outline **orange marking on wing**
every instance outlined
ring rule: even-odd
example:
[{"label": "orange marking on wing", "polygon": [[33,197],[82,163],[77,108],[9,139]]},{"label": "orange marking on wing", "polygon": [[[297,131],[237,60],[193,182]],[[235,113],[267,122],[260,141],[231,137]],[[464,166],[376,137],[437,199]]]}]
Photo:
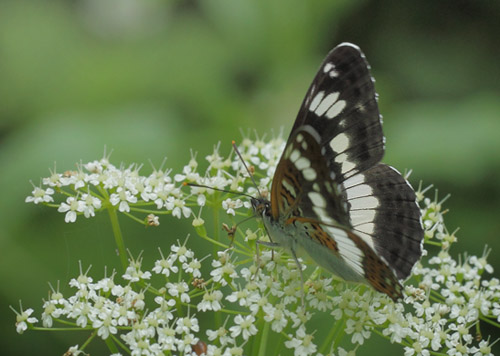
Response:
[{"label": "orange marking on wing", "polygon": [[307,229],[307,233],[311,238],[332,251],[338,254],[338,248],[335,240],[328,233],[323,230],[319,221],[313,219],[300,217],[290,217],[284,224],[292,224],[297,221],[303,224],[307,228],[308,224],[312,229]]},{"label": "orange marking on wing", "polygon": [[352,232],[347,230],[348,235],[360,250],[361,249],[364,255],[363,264],[365,275],[365,277],[373,287],[377,291],[387,294],[391,299],[395,301],[402,298],[402,286],[388,265],[376,254],[374,250],[363,241],[359,236]]}]

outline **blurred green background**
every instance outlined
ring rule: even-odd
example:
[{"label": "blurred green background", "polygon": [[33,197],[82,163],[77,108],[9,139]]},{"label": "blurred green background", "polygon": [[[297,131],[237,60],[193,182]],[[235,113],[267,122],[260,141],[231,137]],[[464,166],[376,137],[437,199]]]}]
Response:
[{"label": "blurred green background", "polygon": [[[75,168],[75,162],[100,159],[105,145],[113,151],[113,163],[146,163],[151,159],[157,167],[167,155],[167,166],[177,171],[189,160],[191,147],[203,157],[221,140],[223,152],[229,152],[231,139],[241,139],[240,130],[255,130],[261,134],[282,128],[287,135],[304,95],[324,55],[339,42],[350,41],[360,46],[369,60],[376,83],[387,142],[386,161],[401,170],[414,169],[411,180],[415,186],[420,180],[438,187],[440,196],[452,195],[445,205],[450,211],[445,218],[450,231],[460,226],[459,243],[452,253],[482,254],[485,243],[493,248],[490,260],[499,276],[500,184],[500,3],[496,1],[476,1],[302,0],[163,0],[0,1],[0,182],[2,200],[0,207],[0,289],[2,354],[9,355],[61,355],[69,345],[83,342],[85,334],[29,332],[21,337],[14,332],[15,317],[7,305],[17,306],[21,298],[25,307],[35,307],[39,318],[42,297],[47,296],[48,282],[65,284],[78,273],[78,259],[86,266],[92,263],[95,276],[102,276],[102,265],[116,266],[111,230],[105,215],[68,225],[55,210],[23,203],[32,188],[30,179],[37,185],[56,161],[59,172]],[[184,237],[191,224],[164,218],[159,229],[145,229],[122,218],[128,247],[136,254],[143,249],[147,257],[156,255],[157,245],[167,250],[172,240]],[[369,344],[387,353],[386,343],[377,343],[373,337]],[[372,347],[361,348],[358,355],[374,355]],[[103,354],[98,341],[93,355]]]}]

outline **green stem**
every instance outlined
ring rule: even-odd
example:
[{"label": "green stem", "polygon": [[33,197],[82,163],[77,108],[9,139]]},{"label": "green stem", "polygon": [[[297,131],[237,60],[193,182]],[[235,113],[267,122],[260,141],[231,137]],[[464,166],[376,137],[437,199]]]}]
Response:
[{"label": "green stem", "polygon": [[142,219],[140,219],[129,213],[125,212],[123,212],[124,215],[128,217],[142,225],[146,225],[144,220]]},{"label": "green stem", "polygon": [[[220,210],[217,206],[213,208],[214,229],[214,233],[215,239],[220,245],[220,231],[221,227],[220,222]],[[216,328],[219,328],[222,324],[222,313],[214,313],[214,320]],[[213,256],[217,256],[217,251],[218,249],[216,244],[214,244],[213,247]],[[219,201],[220,200],[216,199],[214,199],[214,203]],[[214,194],[214,196],[218,197],[218,195]]]},{"label": "green stem", "polygon": [[495,322],[484,316],[480,316],[480,320],[485,322],[498,328],[500,328],[500,324]]},{"label": "green stem", "polygon": [[109,336],[104,340],[109,349],[112,353],[118,353],[118,349],[115,343],[114,342],[112,337]]},{"label": "green stem", "polygon": [[97,333],[95,330],[94,333],[93,331],[89,337],[79,349],[83,351],[90,343],[95,337],[97,334]]},{"label": "green stem", "polygon": [[331,344],[341,325],[343,325],[343,317],[342,319],[336,322],[334,327],[330,329],[330,331],[326,338],[325,338],[323,343],[319,350],[320,353],[325,354],[327,351],[328,346],[331,345]]},{"label": "green stem", "polygon": [[52,328],[40,327],[30,327],[30,330],[43,331],[67,331],[77,331],[92,330],[94,329],[90,326],[89,326],[85,328],[80,327],[68,328],[58,328],[50,327]]},{"label": "green stem", "polygon": [[163,215],[168,215],[172,213],[169,211],[162,211],[147,209],[138,208],[134,207],[130,207],[130,211],[134,211],[135,212],[148,214]]},{"label": "green stem", "polygon": [[336,330],[336,334],[333,340],[334,350],[337,348],[340,342],[345,335],[344,328],[345,323],[346,325],[346,320],[344,315],[341,320],[338,322],[339,326],[340,327]]},{"label": "green stem", "polygon": [[258,354],[260,356],[265,356],[266,354],[266,350],[267,342],[269,334],[269,329],[270,323],[266,322],[264,322],[264,326],[261,339],[260,342]]},{"label": "green stem", "polygon": [[434,241],[427,240],[426,242],[425,240],[425,244],[430,245],[441,247],[442,245],[442,243]]},{"label": "green stem", "polygon": [[126,250],[122,234],[119,223],[116,209],[112,206],[110,204],[107,208],[115,240],[123,270],[125,272],[128,265],[128,262]]},{"label": "green stem", "polygon": [[110,334],[110,336],[117,345],[128,353],[130,354],[131,351],[127,348],[125,344],[121,342],[121,340],[119,338],[112,334]]}]

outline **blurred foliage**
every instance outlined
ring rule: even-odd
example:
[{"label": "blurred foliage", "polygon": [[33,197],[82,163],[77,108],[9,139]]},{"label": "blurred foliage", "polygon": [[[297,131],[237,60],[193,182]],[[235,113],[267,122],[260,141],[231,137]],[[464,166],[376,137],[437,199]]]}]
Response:
[{"label": "blurred foliage", "polygon": [[[500,2],[488,1],[459,1],[319,0],[230,1],[214,0],[131,0],[11,1],[0,1],[0,154],[2,201],[0,207],[1,291],[3,348],[8,355],[43,354],[62,354],[68,345],[82,342],[83,336],[33,333],[21,336],[14,333],[14,316],[6,307],[21,298],[25,306],[40,307],[48,282],[66,281],[77,273],[79,259],[99,274],[104,265],[114,266],[109,253],[115,250],[106,216],[90,222],[81,219],[71,226],[63,223],[63,215],[24,203],[24,197],[31,191],[30,178],[36,185],[56,160],[59,172],[74,168],[74,162],[99,159],[105,146],[114,150],[112,162],[146,163],[149,158],[157,167],[167,155],[167,166],[179,170],[189,159],[190,147],[204,156],[218,140],[228,152],[231,139],[240,139],[240,129],[266,133],[283,128],[287,135],[303,97],[325,53],[344,40],[358,44],[366,54],[376,79],[387,142],[386,161],[402,170],[413,167],[412,183],[435,184],[442,196],[451,193],[447,226],[461,226],[459,234],[461,250],[480,255],[485,243],[493,248],[493,257],[499,253],[500,148],[500,49],[498,45]],[[144,230],[127,221],[125,233],[131,252],[154,256],[158,244],[166,249],[172,240],[183,237],[190,228],[166,218],[158,230]],[[500,272],[500,259],[492,257],[491,263]]]}]

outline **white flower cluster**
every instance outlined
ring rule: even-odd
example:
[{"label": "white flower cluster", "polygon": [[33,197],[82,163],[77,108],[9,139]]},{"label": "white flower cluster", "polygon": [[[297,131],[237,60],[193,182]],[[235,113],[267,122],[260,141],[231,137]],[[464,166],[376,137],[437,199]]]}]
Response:
[{"label": "white flower cluster", "polygon": [[[139,175],[140,166],[134,164],[126,168],[114,167],[106,157],[100,160],[77,166],[79,170],[62,173],[52,172],[51,176],[43,179],[42,182],[44,187],[35,187],[31,196],[26,197],[26,202],[41,203],[57,207],[59,212],[65,213],[65,222],[75,222],[78,215],[83,215],[87,218],[94,217],[96,212],[108,204],[123,213],[128,213],[136,207],[152,207],[158,210],[165,209],[175,217],[191,217],[191,209],[187,207],[180,185],[174,183],[169,170],[156,170],[148,176]],[[65,201],[55,205],[53,195],[57,192],[67,196]],[[152,214],[157,211],[151,210]]]},{"label": "white flower cluster", "polygon": [[[417,197],[421,204],[425,231],[426,257],[414,268],[414,276],[406,284],[404,302],[394,302],[366,286],[345,284],[326,275],[313,263],[301,261],[303,271],[298,271],[296,261],[281,250],[264,250],[255,255],[255,239],[266,239],[261,230],[247,229],[244,244],[236,238],[230,249],[196,229],[200,236],[216,244],[220,250],[210,263],[210,270],[202,273],[201,264],[186,244],[172,245],[170,254],[156,261],[153,269],[143,271],[140,259],[131,261],[123,276],[124,284],[114,284],[114,275],[94,283],[85,273],[69,284],[78,291],[67,299],[54,290],[41,318],[45,327],[51,327],[53,319],[64,318],[74,320],[75,326],[94,329],[101,338],[109,337],[124,350],[129,349],[131,355],[161,355],[167,350],[185,354],[218,356],[245,355],[255,341],[271,343],[280,340],[276,353],[300,355],[327,355],[350,356],[374,334],[404,346],[405,355],[491,355],[491,346],[496,341],[480,334],[482,323],[488,323],[500,331],[500,282],[497,278],[486,279],[485,275],[494,271],[487,261],[488,250],[481,257],[467,256],[457,261],[450,256],[450,249],[456,240],[455,233],[448,233],[443,220],[442,201],[425,198],[425,190],[419,189]],[[194,218],[193,225],[198,228],[205,223],[199,214],[196,218],[190,209],[195,206],[201,208],[210,202],[211,209],[222,209],[230,221],[237,215],[248,215],[250,206],[246,199],[225,193],[214,194],[214,188],[258,196],[257,188],[249,183],[247,170],[237,156],[222,157],[219,153],[219,146],[215,146],[213,153],[206,157],[208,167],[203,174],[198,173],[198,164],[195,154],[180,174],[170,176],[170,171],[158,170],[146,177],[139,175],[139,166],[117,169],[105,159],[84,165],[76,172],[57,174],[43,180],[44,188],[36,188],[27,201],[51,205],[54,192],[69,186],[73,191],[64,203],[53,205],[66,214],[66,221],[74,221],[78,215],[92,216],[106,205],[122,212],[150,213],[145,221],[158,226],[158,217],[144,208],[150,205],[167,211],[176,217]],[[279,137],[268,141],[244,139],[239,149],[263,196],[268,194],[269,184],[285,142]],[[20,310],[17,327],[19,333],[35,323],[31,309]],[[332,321],[324,339],[317,342],[318,321],[324,313],[329,313]],[[198,322],[199,315],[217,316],[210,329],[202,330]],[[153,284],[153,276],[161,276],[165,281],[159,286]],[[181,181],[201,185],[182,188]],[[154,294],[154,304],[148,304],[148,294]],[[228,228],[232,238],[237,234]],[[79,350],[75,345],[73,355]]]},{"label": "white flower cluster", "polygon": [[[228,189],[242,193],[249,174],[238,157],[224,158],[219,153],[219,144],[211,155],[206,156],[208,167],[203,175],[197,172],[198,163],[194,154],[181,173],[171,177],[171,170],[159,169],[147,176],[140,175],[141,165],[133,164],[127,167],[117,167],[110,163],[107,157],[84,164],[79,164],[77,170],[60,173],[52,171],[50,176],[42,179],[42,187],[34,187],[32,194],[24,201],[57,207],[58,211],[65,214],[65,222],[75,222],[78,216],[82,215],[87,218],[94,217],[96,212],[107,206],[114,207],[120,212],[128,214],[135,211],[149,214],[144,223],[150,225],[160,225],[155,214],[165,210],[178,218],[188,218],[192,216],[191,206],[195,205],[201,207],[205,205],[207,197],[214,193],[214,190],[202,187],[192,187],[189,195],[182,190],[182,183],[193,183],[217,189]],[[279,137],[266,142],[258,139],[255,142],[245,138],[239,148],[245,161],[252,164],[252,169],[258,169],[262,177],[258,182],[261,193],[266,194],[271,177],[284,146],[283,138]],[[239,199],[233,199],[234,195],[223,201],[222,206],[228,213],[234,216],[237,209],[250,209],[250,202]],[[54,196],[58,192],[66,199],[55,204]],[[246,193],[256,195],[256,188],[251,185]]]},{"label": "white flower cluster", "polygon": [[[455,233],[449,234],[443,222],[442,203],[425,197],[423,202],[424,225],[426,229],[426,239],[433,254],[428,260],[428,267],[419,262],[413,272],[418,282],[418,287],[407,286],[407,297],[404,302],[413,307],[414,313],[401,315],[393,320],[393,328],[399,325],[398,335],[409,342],[404,355],[410,356],[415,354],[430,355],[432,351],[445,351],[449,355],[491,355],[491,347],[488,340],[484,340],[479,323],[485,322],[500,328],[500,282],[498,278],[484,279],[484,273],[493,273],[493,268],[487,261],[489,252],[486,247],[482,256],[464,256],[457,261],[450,256],[449,249],[456,240]],[[440,248],[435,248],[431,242],[436,242]]]}]

